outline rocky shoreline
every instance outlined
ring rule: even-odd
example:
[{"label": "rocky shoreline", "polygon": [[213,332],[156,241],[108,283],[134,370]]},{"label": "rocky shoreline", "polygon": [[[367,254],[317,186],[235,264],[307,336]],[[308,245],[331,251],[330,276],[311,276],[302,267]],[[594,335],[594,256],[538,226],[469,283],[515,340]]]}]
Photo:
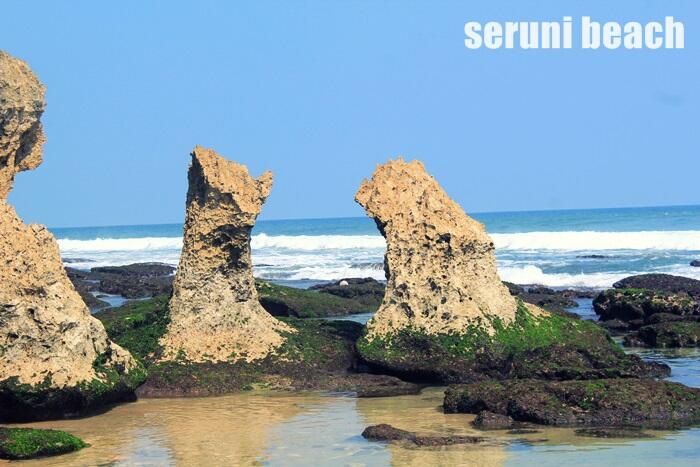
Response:
[{"label": "rocky shoreline", "polygon": [[[581,326],[588,330],[576,333],[578,339],[587,334],[593,341],[581,341],[575,348],[567,347],[566,342],[559,342],[549,351],[541,351],[506,357],[497,354],[484,352],[478,366],[471,370],[477,379],[481,375],[500,378],[509,378],[529,374],[535,368],[535,373],[546,379],[562,379],[574,377],[629,376],[635,375],[661,377],[666,375],[668,369],[643,363],[635,357],[626,357],[605,367],[599,359],[601,354],[595,351],[597,341],[605,348],[609,345],[603,334],[593,323],[572,318],[564,322],[570,325]],[[112,339],[128,348],[139,358],[153,361],[157,360],[158,342],[167,325],[167,296],[162,295],[153,299],[136,301],[119,308],[101,311],[95,315],[102,320]],[[295,315],[307,318],[343,316],[354,312],[371,311],[367,304],[355,303],[337,314],[335,308],[328,309],[327,297],[322,294],[350,297],[376,295],[376,290],[383,290],[383,284],[371,279],[346,279],[324,286],[316,286],[313,291],[291,288],[257,281],[261,303],[285,303],[285,307],[296,310]],[[285,373],[315,372],[315,369],[297,367],[292,370],[275,367],[276,377],[266,377],[264,383],[267,387],[307,389],[343,390],[363,392],[372,392],[371,388],[363,388],[353,369],[373,363],[353,353],[354,342],[362,333],[362,327],[348,322],[345,336],[353,336],[346,342],[348,350],[344,363],[325,375],[304,378],[315,381],[313,385],[294,383],[284,379]],[[169,386],[163,379],[153,378],[138,391],[141,397],[218,394],[226,391],[226,383],[231,388],[249,387],[255,382],[249,373],[270,373],[275,364],[266,361],[260,368],[248,368],[240,373],[225,374],[226,365],[212,366],[208,371],[220,374],[219,378],[228,382],[217,387],[189,386],[183,382],[183,387]],[[590,298],[591,291],[553,290],[534,286],[527,288],[508,284],[514,296],[563,311],[564,305],[572,306],[572,297]],[[435,375],[420,375],[405,371],[398,376],[417,381],[436,381]],[[439,356],[434,363],[436,373],[440,366],[439,360],[446,357],[429,346],[424,353]],[[583,363],[596,369],[577,374],[576,369]],[[396,380],[391,381],[400,394],[405,389]],[[302,328],[305,321],[296,319],[289,321]],[[125,267],[131,271],[139,270],[139,264]],[[303,297],[303,307],[299,307],[299,294]],[[451,375],[438,381],[451,382]],[[345,377],[355,378],[355,382],[346,382]],[[187,365],[178,365],[178,370],[183,371]],[[373,366],[375,371],[384,372],[379,366]],[[326,287],[336,294],[325,292]],[[370,387],[375,382],[367,380]],[[146,272],[151,265],[144,265]],[[412,342],[413,347],[423,348]],[[419,361],[426,358],[415,356]],[[503,363],[510,358],[511,364]]]},{"label": "rocky shoreline", "polygon": [[[592,306],[603,321],[599,324],[567,311],[595,293],[502,283],[496,267],[495,246],[484,226],[467,215],[418,161],[391,160],[377,167],[372,177],[362,182],[355,196],[386,240],[385,284],[368,278],[349,278],[303,290],[254,279],[251,255],[251,232],[272,188],[272,172],[253,178],[245,167],[197,145],[191,154],[182,252],[178,268],[154,263],[77,270],[62,264],[57,242],[44,226],[24,224],[6,200],[17,173],[36,168],[41,162],[44,137],[40,119],[45,107],[43,86],[25,63],[0,52],[0,250],[4,263],[0,273],[0,422],[20,422],[88,416],[140,397],[202,397],[254,390],[350,392],[359,397],[385,397],[418,393],[427,385],[448,385],[442,409],[447,413],[477,413],[476,427],[518,429],[517,423],[585,427],[674,427],[700,423],[700,390],[664,380],[671,368],[625,353],[607,331],[624,333],[626,344],[671,347],[697,346],[700,340],[700,281],[658,273],[631,277],[596,295]],[[66,433],[0,429],[0,456],[19,458],[58,454],[86,447],[82,441]],[[407,443],[420,447],[481,443],[483,437],[433,436],[376,424],[364,431],[366,439]],[[124,306],[109,308],[99,294],[118,295],[130,300]],[[332,319],[361,312],[374,314],[366,324]],[[601,430],[588,432],[591,436],[606,435]]]},{"label": "rocky shoreline", "polygon": [[648,379],[624,378],[557,381],[545,381],[530,379],[515,379],[504,381],[487,381],[464,385],[451,385],[445,393],[444,409],[446,413],[481,413],[485,411],[508,417],[514,421],[553,426],[604,426],[664,428],[695,424],[700,421],[700,389],[687,387],[678,383]]},{"label": "rocky shoreline", "polygon": [[665,348],[696,347],[700,346],[700,281],[683,277],[664,274],[647,274],[636,276],[632,276],[614,284],[612,289],[601,292],[593,302],[594,310],[600,317],[600,325],[615,335],[624,337],[625,345],[635,347],[660,347]]},{"label": "rocky shoreline", "polygon": [[0,421],[27,421],[83,415],[99,410],[112,403],[135,400],[134,390],[146,379],[143,366],[124,349],[110,340],[100,321],[91,316],[87,307],[67,277],[56,240],[44,226],[24,224],[7,200],[17,173],[35,169],[42,163],[45,137],[41,120],[45,107],[45,89],[26,63],[0,51],[0,259]]},{"label": "rocky shoreline", "polygon": [[[356,278],[350,277],[318,284],[305,289],[288,286],[262,279],[256,279],[256,287],[261,305],[273,316],[308,318],[338,317],[361,313],[375,313],[380,306],[386,290],[386,283],[372,278]],[[171,294],[175,268],[164,263],[137,263],[120,266],[100,267],[84,270],[73,268],[67,264],[65,268],[70,280],[83,299],[94,312],[110,307],[109,303],[99,299],[107,295],[115,295],[127,301],[136,300]],[[576,318],[576,314],[568,312],[567,309],[578,307],[577,299],[593,299],[599,293],[591,289],[554,289],[535,284],[521,285],[504,282],[511,295],[529,303],[550,311]]]}]

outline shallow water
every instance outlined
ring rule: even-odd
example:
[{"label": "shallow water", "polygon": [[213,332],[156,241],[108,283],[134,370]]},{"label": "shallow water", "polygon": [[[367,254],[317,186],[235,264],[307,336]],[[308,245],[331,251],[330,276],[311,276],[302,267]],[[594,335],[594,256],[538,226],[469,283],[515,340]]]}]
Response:
[{"label": "shallow water", "polygon": [[[657,465],[700,466],[700,428],[675,431],[647,431],[655,437],[650,439],[620,440],[599,439],[576,436],[573,429],[555,428],[539,428],[539,434],[511,435],[504,432],[480,432],[471,428],[472,414],[442,414],[441,407],[444,388],[432,387],[417,395],[370,399],[358,399],[349,394],[322,395],[314,393],[282,394],[255,392],[211,398],[167,399],[146,399],[116,407],[104,414],[84,419],[43,422],[23,425],[66,430],[79,436],[92,445],[80,452],[54,458],[22,462],[28,466],[212,465],[369,466],[401,465],[418,466],[451,465],[490,466],[628,465],[637,467]],[[486,436],[489,440],[482,445],[455,446],[442,448],[418,448],[365,441],[361,436],[365,426],[386,422],[405,430],[437,434],[466,434]],[[626,349],[647,359],[664,362],[672,367],[671,380],[700,388],[700,349]],[[363,314],[346,317],[363,323],[371,315]],[[576,310],[585,316],[587,309],[583,306]]]},{"label": "shallow water", "polygon": [[[651,465],[657,462],[679,465],[697,465],[700,429],[675,432],[651,432],[656,438],[640,440],[603,440],[576,436],[572,429],[542,429],[540,433],[512,436],[504,432],[479,432],[469,427],[473,415],[457,414],[445,415],[440,410],[443,388],[428,388],[420,395],[372,399],[357,399],[348,395],[293,394],[289,395],[250,393],[211,398],[141,400],[132,404],[121,405],[102,415],[85,419],[36,423],[31,426],[67,430],[85,439],[92,446],[79,452],[55,458],[23,462],[27,466],[120,465],[463,465],[487,466],[514,465],[596,465],[612,463],[619,465]],[[402,445],[390,445],[366,441],[359,435],[367,425],[388,423],[401,428],[425,433],[485,435],[489,440],[483,445],[417,449]]]}]

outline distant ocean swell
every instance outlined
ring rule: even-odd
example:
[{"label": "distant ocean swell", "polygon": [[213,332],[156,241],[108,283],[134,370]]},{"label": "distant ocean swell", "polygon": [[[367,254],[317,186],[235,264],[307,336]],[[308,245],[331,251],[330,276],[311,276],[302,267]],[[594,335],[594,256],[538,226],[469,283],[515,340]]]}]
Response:
[{"label": "distant ocean swell", "polygon": [[[632,274],[650,272],[663,272],[683,275],[700,279],[700,268],[693,268],[688,265],[690,259],[700,257],[700,230],[680,231],[603,232],[595,231],[496,233],[491,235],[496,246],[500,274],[504,280],[525,284],[541,284],[556,287],[609,287],[613,282]],[[379,235],[273,235],[261,233],[251,237],[256,277],[281,280],[334,280],[344,277],[371,277],[385,279],[382,264],[386,241]],[[183,238],[154,236],[130,238],[98,238],[81,240],[64,238],[58,240],[63,257],[74,267],[87,268],[103,265],[117,265],[138,262],[156,261],[177,265]]]}]

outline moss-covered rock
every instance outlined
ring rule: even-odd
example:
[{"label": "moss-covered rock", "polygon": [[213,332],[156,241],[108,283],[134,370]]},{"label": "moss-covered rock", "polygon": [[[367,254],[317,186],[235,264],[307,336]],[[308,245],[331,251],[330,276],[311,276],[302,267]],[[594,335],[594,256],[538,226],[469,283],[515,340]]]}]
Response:
[{"label": "moss-covered rock", "polygon": [[356,359],[355,342],[362,335],[363,326],[355,322],[281,318],[298,332],[285,334],[286,341],[276,353],[264,359],[251,362],[239,360],[234,363],[226,362],[193,363],[184,360],[164,362],[159,361],[160,354],[159,339],[165,332],[168,322],[168,296],[160,296],[152,299],[136,302],[97,314],[104,324],[111,339],[128,349],[147,366],[149,375],[145,384],[139,389],[138,395],[148,397],[197,396],[215,395],[248,390],[258,385],[280,389],[313,389],[355,392],[364,397],[414,393],[420,390],[420,386],[404,382],[392,377],[355,373]]},{"label": "moss-covered rock", "polygon": [[700,322],[694,321],[670,321],[641,327],[637,332],[630,336],[626,337],[625,342],[628,344],[642,344],[649,347],[674,348],[689,347],[696,347],[700,346]]},{"label": "moss-covered rock", "polygon": [[560,381],[546,381],[531,379],[519,379],[503,381],[487,381],[449,387],[445,394],[444,409],[445,413],[477,413],[484,410],[512,417],[515,421],[558,426],[630,426],[667,427],[700,422],[700,389],[690,388],[678,383],[650,379],[618,378],[614,379]]},{"label": "moss-covered rock", "polygon": [[[674,289],[674,291],[631,288],[617,288],[602,292],[594,301],[594,310],[604,320],[601,324],[614,332],[622,332],[626,334],[624,341],[625,345],[632,346],[661,347],[697,347],[700,342],[700,302],[687,292]],[[646,276],[637,276],[642,279],[649,280]],[[677,278],[687,281],[692,279]]]},{"label": "moss-covered rock", "polygon": [[363,296],[345,297],[334,294],[279,285],[256,279],[256,285],[261,305],[273,316],[283,317],[314,318],[340,316],[357,313],[370,312],[376,310],[376,305],[368,302],[367,298]]},{"label": "moss-covered rock", "polygon": [[117,343],[131,352],[133,356],[143,361],[153,357],[159,347],[158,340],[164,335],[170,320],[168,310],[169,295],[161,295],[148,300],[130,302],[121,307],[106,310],[93,315],[103,323],[111,340]]},{"label": "moss-covered rock", "polygon": [[295,387],[301,383],[313,388],[314,384],[323,385],[318,377],[322,372],[344,371],[352,367],[354,359],[353,350],[354,341],[361,334],[361,325],[351,322],[332,322],[317,320],[312,321],[289,318],[284,320],[298,331],[284,336],[288,339],[275,355],[257,361],[249,362],[239,360],[234,363],[223,362],[194,363],[183,360],[179,361],[155,362],[149,367],[149,378],[138,394],[151,397],[174,396],[197,396],[222,394],[250,389],[255,385],[273,386],[278,388]]},{"label": "moss-covered rock", "polygon": [[476,381],[489,378],[516,378],[531,377],[547,379],[582,379],[652,375],[658,377],[669,373],[668,366],[645,363],[635,356],[627,355],[609,337],[603,330],[590,321],[574,319],[556,314],[533,315],[520,301],[515,321],[506,326],[496,318],[490,324],[496,332],[491,335],[479,326],[471,326],[459,334],[442,334],[430,335],[413,329],[404,329],[392,335],[372,338],[365,336],[358,341],[357,348],[361,358],[378,372],[393,374],[411,380],[451,383]]},{"label": "moss-covered rock", "polygon": [[85,442],[78,438],[68,433],[62,431],[41,429],[25,428],[6,428],[0,427],[0,459],[19,460],[30,459],[40,457],[53,456],[77,451],[87,446]]},{"label": "moss-covered rock", "polygon": [[633,288],[675,293],[685,293],[700,300],[700,280],[679,276],[664,274],[653,273],[651,274],[642,274],[625,278],[613,284],[613,288],[620,289]]},{"label": "moss-covered rock", "polygon": [[386,285],[372,278],[345,278],[331,283],[321,284],[312,286],[309,290],[313,290],[345,298],[352,299],[361,303],[366,306],[366,311],[370,312],[374,312],[378,309],[382,302],[386,291]]},{"label": "moss-covered rock", "polygon": [[197,396],[217,395],[247,390],[258,387],[280,390],[314,390],[354,392],[363,397],[378,397],[402,394],[413,394],[420,391],[421,386],[404,382],[396,378],[381,375],[361,374],[354,372],[356,360],[354,345],[362,332],[362,325],[348,321],[330,321],[287,318],[283,320],[298,332],[285,334],[286,341],[276,353],[261,360],[225,362],[195,363],[186,361],[156,362],[149,367],[149,379],[139,390],[139,395],[146,397]]},{"label": "moss-covered rock", "polygon": [[94,379],[73,386],[55,387],[49,379],[37,385],[23,384],[12,378],[0,382],[0,420],[8,422],[17,422],[78,417],[103,410],[110,405],[121,402],[132,402],[136,400],[135,390],[146,380],[146,370],[140,362],[127,372],[122,368],[104,365],[109,360],[108,355],[100,355],[93,364],[96,375]]},{"label": "moss-covered rock", "polygon": [[671,314],[681,316],[700,315],[700,303],[685,292],[677,292],[659,291],[647,289],[627,288],[621,289],[610,289],[602,292],[595,298],[593,303],[594,309],[602,321],[618,319],[624,321],[643,320],[655,314]]}]

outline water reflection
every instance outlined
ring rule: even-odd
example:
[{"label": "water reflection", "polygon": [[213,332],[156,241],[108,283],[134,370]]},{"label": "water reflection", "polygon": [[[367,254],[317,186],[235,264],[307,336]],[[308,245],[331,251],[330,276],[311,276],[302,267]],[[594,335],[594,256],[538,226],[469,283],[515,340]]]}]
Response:
[{"label": "water reflection", "polygon": [[[485,434],[472,428],[470,423],[474,416],[462,414],[444,414],[441,408],[444,388],[427,388],[420,396],[405,396],[376,399],[357,399],[357,407],[365,426],[386,423],[402,429],[422,433],[440,435],[472,435],[479,436]],[[417,448],[400,444],[390,444],[386,448],[391,455],[391,465],[412,466],[429,466],[438,465],[453,466],[457,465],[480,466],[502,466],[510,454],[506,450],[503,435],[488,435],[492,440],[481,445],[460,445],[437,448]]]},{"label": "water reflection", "polygon": [[[419,395],[369,399],[358,399],[345,395],[296,394],[292,395],[258,394],[243,394],[211,398],[141,400],[137,403],[120,406],[105,414],[85,419],[35,423],[30,426],[61,429],[74,433],[90,443],[91,447],[77,453],[50,459],[22,462],[28,466],[50,465],[55,466],[188,465],[311,465],[382,465],[468,465],[472,466],[592,464],[625,462],[636,467],[647,464],[650,458],[666,459],[676,464],[697,462],[700,430],[695,429],[676,432],[651,432],[657,438],[641,440],[606,440],[576,436],[573,429],[540,429],[538,433],[516,435],[505,432],[479,432],[471,427],[472,414],[444,414],[440,409],[444,388],[429,388]],[[367,425],[387,423],[406,430],[437,435],[457,434],[486,436],[490,439],[482,445],[467,445],[438,448],[417,448],[405,445],[368,442],[359,435]]]},{"label": "water reflection", "polygon": [[50,465],[54,466],[95,465],[250,465],[262,462],[265,449],[270,443],[268,438],[271,428],[311,407],[323,407],[329,399],[316,395],[264,395],[243,394],[239,395],[209,398],[175,399],[148,399],[117,407],[105,414],[80,420],[66,420],[36,423],[21,426],[29,426],[65,430],[82,438],[92,446],[79,452],[55,458],[23,462],[22,465]]},{"label": "water reflection", "polygon": [[[503,431],[482,433],[471,428],[472,415],[460,414],[445,415],[440,409],[444,388],[428,388],[418,395],[370,399],[358,399],[345,395],[247,393],[213,398],[169,399],[147,399],[119,406],[104,414],[86,419],[43,422],[23,425],[66,430],[86,440],[92,446],[79,452],[55,458],[22,462],[28,466],[213,465],[331,465],[383,466],[388,465],[416,466],[451,465],[490,466],[513,465],[628,465],[635,467],[646,465],[699,465],[700,428],[669,432],[648,431],[654,438],[641,440],[599,439],[576,436],[573,429],[540,428],[538,433],[515,435]],[[489,436],[489,442],[483,445],[468,445],[439,448],[413,448],[403,445],[368,442],[359,436],[367,425],[387,423],[406,430],[440,435],[453,434]],[[665,362],[672,367],[672,379],[694,387],[700,386],[700,349],[661,350],[627,349],[647,359]]]}]

